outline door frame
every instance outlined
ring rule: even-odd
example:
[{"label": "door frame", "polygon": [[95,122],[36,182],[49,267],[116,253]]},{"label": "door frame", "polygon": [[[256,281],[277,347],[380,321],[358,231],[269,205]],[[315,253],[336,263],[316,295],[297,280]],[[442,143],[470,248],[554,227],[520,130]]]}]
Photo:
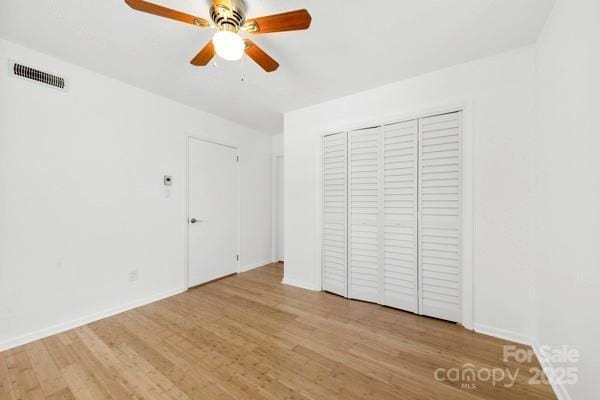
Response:
[{"label": "door frame", "polygon": [[[235,150],[238,158],[240,155],[240,147],[236,144],[225,142],[219,139],[196,135],[187,135],[185,139],[186,143],[186,187],[185,200],[186,204],[185,227],[185,261],[184,266],[185,286],[186,290],[190,288],[189,283],[189,245],[190,213],[189,206],[190,184],[190,141],[197,140],[216,145],[227,147]],[[241,221],[241,170],[240,165],[242,161],[239,157],[237,164],[237,211],[238,215],[237,222],[237,246],[239,257],[237,261],[237,273],[241,272]]]},{"label": "door frame", "polygon": [[474,146],[475,141],[474,126],[474,99],[466,99],[465,100],[428,107],[420,108],[400,114],[367,119],[319,132],[316,142],[317,165],[316,172],[317,191],[316,198],[316,230],[315,235],[316,257],[315,286],[316,290],[322,290],[322,201],[323,137],[329,135],[342,132],[348,132],[370,126],[378,126],[428,117],[440,114],[462,111],[463,115],[461,148],[462,164],[462,172],[461,177],[462,187],[461,210],[462,214],[461,231],[462,280],[461,284],[462,296],[462,321],[459,323],[468,329],[473,330],[475,300],[474,279],[474,188],[475,159]]},{"label": "door frame", "polygon": [[[272,203],[271,212],[271,233],[271,258],[273,263],[284,261],[279,256],[279,238],[282,233],[279,229],[279,219],[277,207],[278,205],[278,183],[277,179],[278,169],[278,160],[282,158],[283,166],[283,173],[285,169],[285,158],[283,153],[277,153],[272,155],[271,160],[271,205]],[[281,198],[282,207],[284,207],[284,198]]]}]

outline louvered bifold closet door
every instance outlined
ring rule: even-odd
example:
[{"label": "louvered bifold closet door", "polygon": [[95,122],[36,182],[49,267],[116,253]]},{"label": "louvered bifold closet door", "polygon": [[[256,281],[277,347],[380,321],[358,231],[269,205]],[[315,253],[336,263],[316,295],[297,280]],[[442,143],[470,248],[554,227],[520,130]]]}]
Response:
[{"label": "louvered bifold closet door", "polygon": [[460,252],[461,240],[461,153],[462,113],[458,112],[421,119],[419,128],[420,182],[419,206],[420,214],[419,273],[420,286],[419,290],[420,310],[421,314],[457,322],[461,322],[461,256]]},{"label": "louvered bifold closet door", "polygon": [[418,172],[417,160],[418,154],[418,120],[384,126],[383,133],[383,304],[389,306],[413,312],[418,312],[418,287],[417,220],[418,186],[417,182]]},{"label": "louvered bifold closet door", "polygon": [[379,226],[380,216],[380,186],[379,181],[381,153],[380,142],[381,127],[353,131],[349,133],[349,208],[350,212],[349,225],[349,297],[356,299],[373,302],[381,303],[380,232]]},{"label": "louvered bifold closet door", "polygon": [[348,161],[347,154],[347,133],[340,133],[323,137],[323,225],[322,240],[323,290],[347,297],[347,241],[348,229],[347,174]]}]

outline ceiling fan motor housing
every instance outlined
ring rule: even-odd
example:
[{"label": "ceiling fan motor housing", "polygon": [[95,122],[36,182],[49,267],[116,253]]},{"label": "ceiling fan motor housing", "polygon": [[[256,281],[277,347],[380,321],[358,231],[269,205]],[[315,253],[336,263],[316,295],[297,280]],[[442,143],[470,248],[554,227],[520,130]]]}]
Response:
[{"label": "ceiling fan motor housing", "polygon": [[224,31],[238,32],[244,24],[246,20],[246,5],[244,0],[213,0],[210,11],[211,17],[215,25],[219,30]]}]

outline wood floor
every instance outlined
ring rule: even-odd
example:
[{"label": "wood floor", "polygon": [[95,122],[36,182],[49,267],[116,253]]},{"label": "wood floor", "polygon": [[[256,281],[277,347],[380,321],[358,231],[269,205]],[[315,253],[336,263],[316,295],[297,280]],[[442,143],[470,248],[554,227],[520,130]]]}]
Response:
[{"label": "wood floor", "polygon": [[[498,399],[555,399],[551,389],[545,385],[529,385],[530,368],[537,366],[537,361],[525,365],[502,362],[502,347],[507,342],[468,331],[456,325],[371,304],[346,300],[330,294],[311,292],[281,284],[282,264],[274,264],[193,289],[183,294],[8,351],[0,353],[0,400],[51,399],[325,399],[432,399],[455,400]],[[465,382],[437,381],[434,375],[437,368],[460,368],[469,363],[475,371],[494,368],[520,370],[515,386],[510,389],[484,381],[467,381],[474,386],[462,387]]]}]

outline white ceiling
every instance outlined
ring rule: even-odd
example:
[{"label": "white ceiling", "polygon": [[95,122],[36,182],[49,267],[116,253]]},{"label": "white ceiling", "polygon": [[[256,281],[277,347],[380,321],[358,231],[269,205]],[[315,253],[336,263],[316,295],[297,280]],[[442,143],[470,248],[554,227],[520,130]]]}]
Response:
[{"label": "white ceiling", "polygon": [[[312,28],[307,31],[254,36],[255,41],[281,63],[280,70],[271,74],[264,73],[249,59],[244,60],[245,82],[241,82],[241,62],[218,61],[217,68],[196,68],[188,62],[211,37],[212,31],[133,11],[120,0],[0,0],[0,36],[191,106],[213,113],[265,132],[274,134],[283,132],[283,113],[292,110],[521,46],[534,43],[555,0],[247,0],[250,17],[307,7],[313,17]],[[207,0],[152,0],[159,4],[208,18]]]}]

